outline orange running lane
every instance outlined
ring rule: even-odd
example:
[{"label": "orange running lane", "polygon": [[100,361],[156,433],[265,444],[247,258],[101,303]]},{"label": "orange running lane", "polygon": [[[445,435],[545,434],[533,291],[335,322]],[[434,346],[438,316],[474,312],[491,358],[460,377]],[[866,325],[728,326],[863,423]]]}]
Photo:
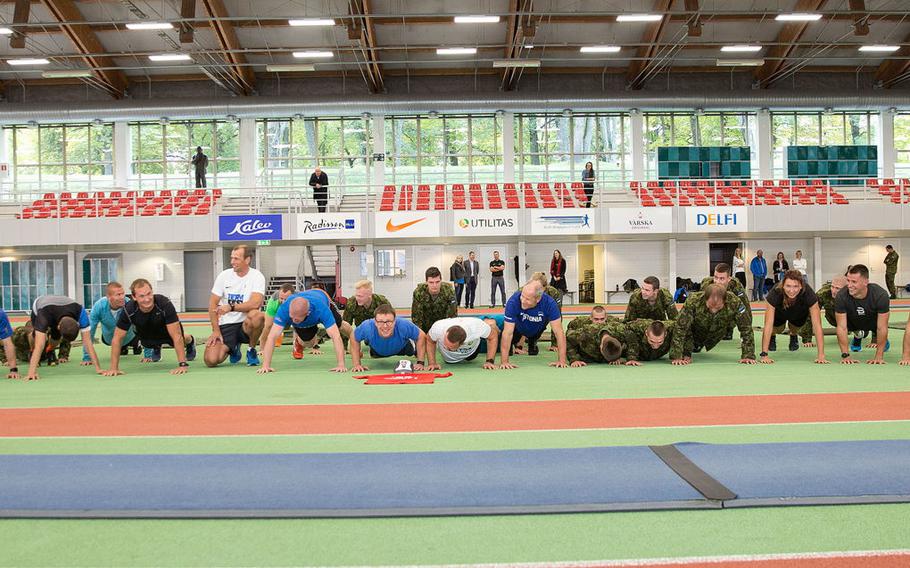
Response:
[{"label": "orange running lane", "polygon": [[552,430],[731,425],[823,422],[853,422],[910,419],[910,392],[814,394],[749,396],[461,403],[419,403],[352,405],[201,406],[179,407],[72,407],[0,409],[0,437],[272,435]]}]

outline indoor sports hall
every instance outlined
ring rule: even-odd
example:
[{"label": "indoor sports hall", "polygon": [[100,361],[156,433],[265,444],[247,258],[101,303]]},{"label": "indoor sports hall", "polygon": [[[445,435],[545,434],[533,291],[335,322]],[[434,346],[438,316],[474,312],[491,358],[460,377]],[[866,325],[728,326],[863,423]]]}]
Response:
[{"label": "indoor sports hall", "polygon": [[910,256],[910,4],[895,0],[463,0],[0,0],[0,353],[0,566],[554,566],[893,567],[910,565]]}]

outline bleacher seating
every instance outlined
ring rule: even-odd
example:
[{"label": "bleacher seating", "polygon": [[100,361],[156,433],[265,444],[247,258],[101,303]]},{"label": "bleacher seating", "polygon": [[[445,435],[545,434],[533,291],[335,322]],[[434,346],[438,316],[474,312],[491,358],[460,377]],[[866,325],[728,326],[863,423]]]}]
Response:
[{"label": "bleacher seating", "polygon": [[[74,198],[72,192],[63,192],[59,194],[47,193],[40,199],[34,200],[32,204],[24,207],[16,217],[22,219],[42,219],[63,218],[70,219],[93,218],[107,218],[141,216],[147,217],[158,216],[193,216],[208,215],[222,195],[221,189],[202,189],[184,190],[174,192],[170,190],[137,192],[129,191],[124,195],[122,191],[101,192],[78,192]],[[390,195],[394,195],[395,186],[387,186]]]},{"label": "bleacher seating", "polygon": [[643,207],[668,206],[747,206],[778,205],[840,205],[850,203],[846,196],[834,190],[823,180],[797,180],[791,185],[790,180],[763,180],[759,183],[754,180],[700,180],[696,182],[681,180],[678,187],[675,181],[664,181],[630,182],[629,189]]}]

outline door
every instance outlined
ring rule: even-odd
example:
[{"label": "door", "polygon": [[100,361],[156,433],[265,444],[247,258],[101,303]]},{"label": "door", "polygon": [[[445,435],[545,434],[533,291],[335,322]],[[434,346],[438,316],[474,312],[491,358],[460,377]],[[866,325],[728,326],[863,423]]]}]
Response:
[{"label": "door", "polygon": [[725,263],[731,266],[731,272],[735,250],[742,247],[742,243],[737,242],[727,243],[709,243],[709,270],[708,275],[713,275],[716,265],[720,263]]},{"label": "door", "polygon": [[184,310],[207,310],[214,280],[213,251],[184,251],[185,304]]}]

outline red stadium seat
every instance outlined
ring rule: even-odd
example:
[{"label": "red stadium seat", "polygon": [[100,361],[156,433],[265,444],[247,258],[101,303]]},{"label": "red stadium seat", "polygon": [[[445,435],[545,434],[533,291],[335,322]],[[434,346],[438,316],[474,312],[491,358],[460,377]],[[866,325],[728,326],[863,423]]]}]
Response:
[{"label": "red stadium seat", "polygon": [[463,184],[452,184],[452,199],[453,209],[459,210],[463,210],[467,208],[466,199],[465,189]]}]

